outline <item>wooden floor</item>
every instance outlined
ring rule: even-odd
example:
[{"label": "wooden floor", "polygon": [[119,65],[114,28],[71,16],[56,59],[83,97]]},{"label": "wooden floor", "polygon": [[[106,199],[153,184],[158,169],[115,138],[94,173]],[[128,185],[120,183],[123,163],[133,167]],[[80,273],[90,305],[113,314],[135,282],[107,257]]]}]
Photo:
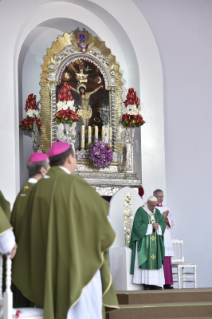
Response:
[{"label": "wooden floor", "polygon": [[184,319],[197,318],[195,319],[203,318],[205,319],[210,318],[212,319],[212,288],[199,288],[197,289],[183,289],[165,290],[159,291],[155,290],[149,291],[117,291],[117,294],[120,306],[120,310],[113,311],[107,314],[107,319],[151,319],[155,318],[166,319],[170,318],[175,319],[179,318]]}]

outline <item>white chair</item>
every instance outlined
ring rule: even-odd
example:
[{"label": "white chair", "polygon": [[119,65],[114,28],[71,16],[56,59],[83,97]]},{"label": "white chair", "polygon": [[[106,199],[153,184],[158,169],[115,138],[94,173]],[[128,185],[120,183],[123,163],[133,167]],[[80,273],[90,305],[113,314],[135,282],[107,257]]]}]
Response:
[{"label": "white chair", "polygon": [[6,286],[6,289],[4,293],[2,293],[2,289],[3,269],[3,257],[0,253],[0,319],[24,318],[25,319],[43,319],[43,309],[37,308],[13,308],[13,295],[11,289],[11,275],[12,263],[9,256],[6,257],[6,278],[5,282]]},{"label": "white chair", "polygon": [[[189,263],[184,262],[183,245],[183,240],[172,239],[172,242],[174,250],[174,257],[172,257],[172,269],[176,269],[178,271],[174,273],[173,274],[173,280],[174,282],[178,282],[178,287],[180,290],[181,286],[181,278],[182,280],[182,288],[185,288],[185,283],[188,282],[194,282],[194,287],[197,288],[197,279],[196,270],[197,266],[195,264]],[[189,268],[188,270],[192,268],[192,273],[191,270],[187,272],[187,268]]]}]

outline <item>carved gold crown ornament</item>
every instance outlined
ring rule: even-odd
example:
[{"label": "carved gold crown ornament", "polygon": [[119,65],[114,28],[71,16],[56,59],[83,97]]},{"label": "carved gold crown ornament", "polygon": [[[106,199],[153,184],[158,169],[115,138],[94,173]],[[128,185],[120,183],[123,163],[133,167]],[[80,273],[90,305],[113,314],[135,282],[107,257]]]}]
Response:
[{"label": "carved gold crown ornament", "polygon": [[90,74],[84,74],[82,69],[81,71],[80,69],[80,73],[77,73],[76,71],[76,76],[77,80],[81,83],[89,81],[87,79],[89,75]]}]

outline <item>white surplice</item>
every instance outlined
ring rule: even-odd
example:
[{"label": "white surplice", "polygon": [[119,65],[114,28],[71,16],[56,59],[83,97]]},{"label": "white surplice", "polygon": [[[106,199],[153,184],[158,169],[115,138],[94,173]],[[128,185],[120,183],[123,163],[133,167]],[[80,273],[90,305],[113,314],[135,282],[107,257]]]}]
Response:
[{"label": "white surplice", "polygon": [[98,270],[90,282],[83,290],[79,300],[74,306],[73,308],[69,309],[67,316],[67,319],[102,319],[102,287],[100,271]]},{"label": "white surplice", "polygon": [[[133,279],[133,283],[136,284],[140,284],[153,285],[162,287],[165,283],[163,268],[156,270],[143,269],[139,268],[138,258],[137,247],[137,241],[136,244],[136,249],[135,262]],[[154,209],[153,213],[146,207],[142,207],[151,217],[153,223],[155,221],[154,216],[155,211]],[[154,232],[153,231],[152,224],[149,224],[145,236],[150,235]],[[162,231],[160,226],[159,224],[159,228],[155,231],[157,231],[157,235],[162,236]]]},{"label": "white surplice", "polygon": [[168,206],[162,205],[163,206],[159,206],[155,207],[161,212],[161,214],[167,210],[169,211],[168,218],[170,226],[170,228],[167,224],[164,234],[164,238],[165,252],[165,256],[174,256],[174,252],[172,242],[171,240],[171,236],[170,229],[174,227],[175,225],[175,221],[173,216]]},{"label": "white surplice", "polygon": [[0,253],[2,254],[6,254],[11,252],[15,245],[15,237],[13,232],[12,229],[9,229],[7,230],[1,234],[0,235]]}]

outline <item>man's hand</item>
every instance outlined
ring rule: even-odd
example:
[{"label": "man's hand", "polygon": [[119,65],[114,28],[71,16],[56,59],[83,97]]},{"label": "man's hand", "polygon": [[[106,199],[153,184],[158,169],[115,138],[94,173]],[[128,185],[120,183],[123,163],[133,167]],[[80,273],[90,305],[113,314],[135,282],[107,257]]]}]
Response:
[{"label": "man's hand", "polygon": [[10,255],[10,259],[13,259],[16,253],[18,247],[16,243],[12,250],[9,254]]},{"label": "man's hand", "polygon": [[159,224],[155,222],[152,224],[153,228],[154,229],[158,229],[159,225]]},{"label": "man's hand", "polygon": [[167,209],[166,211],[162,213],[162,214],[165,219],[166,221],[169,213],[169,212]]}]

